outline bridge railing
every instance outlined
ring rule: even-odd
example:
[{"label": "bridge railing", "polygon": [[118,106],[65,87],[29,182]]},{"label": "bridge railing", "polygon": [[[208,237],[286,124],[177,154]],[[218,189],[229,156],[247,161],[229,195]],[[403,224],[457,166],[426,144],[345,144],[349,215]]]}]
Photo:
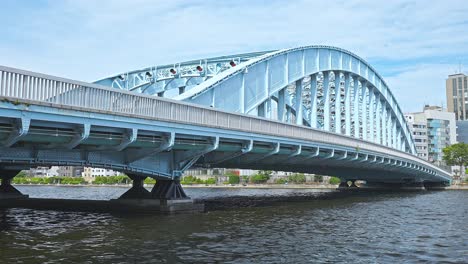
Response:
[{"label": "bridge railing", "polygon": [[84,111],[99,111],[114,114],[188,124],[194,124],[203,126],[243,131],[252,133],[263,134],[296,139],[335,144],[350,148],[388,154],[425,165],[446,176],[447,172],[411,154],[373,143],[333,133],[297,125],[283,123],[273,120],[241,114],[233,113],[168,99],[140,94],[114,89],[99,85],[71,80],[12,68],[0,66],[0,97],[5,97],[9,100],[23,100],[45,103],[67,108],[74,107]]}]

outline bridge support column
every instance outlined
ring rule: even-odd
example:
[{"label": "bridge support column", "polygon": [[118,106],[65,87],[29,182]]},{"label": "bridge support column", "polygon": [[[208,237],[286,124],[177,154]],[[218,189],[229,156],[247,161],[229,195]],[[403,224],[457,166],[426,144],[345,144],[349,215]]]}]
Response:
[{"label": "bridge support column", "polygon": [[133,181],[132,186],[129,190],[120,196],[119,199],[149,199],[151,198],[151,194],[148,190],[144,188],[144,179],[147,177],[142,177],[134,175],[128,175]]},{"label": "bridge support column", "polygon": [[187,213],[204,212],[204,203],[195,203],[191,198],[187,196],[180,183],[179,179],[175,180],[157,180],[157,181],[151,192],[153,199],[154,199],[160,202],[160,211],[170,213],[174,213],[183,212]]},{"label": "bridge support column", "polygon": [[191,199],[185,193],[180,183],[180,180],[157,180],[157,181],[151,192],[152,197],[158,199],[162,200],[187,199]]},{"label": "bridge support column", "polygon": [[13,199],[24,198],[28,198],[28,195],[23,194],[13,186],[11,185],[11,181],[16,175],[19,171],[15,170],[0,170],[0,176],[1,180],[0,189],[0,200],[3,199]]},{"label": "bridge support column", "polygon": [[[355,184],[356,180],[352,179],[353,180],[346,180],[341,182],[338,187],[337,190],[342,191],[354,191],[359,189],[359,187]],[[349,186],[348,182],[352,182],[351,183]]]},{"label": "bridge support column", "polygon": [[348,181],[343,181],[339,184],[338,189],[345,189],[349,188],[349,186],[347,182]]},{"label": "bridge support column", "polygon": [[204,211],[204,203],[196,203],[189,197],[185,193],[181,185],[179,180],[157,180],[151,192],[150,192],[143,187],[144,177],[132,175],[133,183],[132,188],[125,193],[118,199],[111,201],[116,204],[117,204],[119,208],[127,209],[130,211],[134,211],[134,210],[147,212],[172,213],[195,213]]}]

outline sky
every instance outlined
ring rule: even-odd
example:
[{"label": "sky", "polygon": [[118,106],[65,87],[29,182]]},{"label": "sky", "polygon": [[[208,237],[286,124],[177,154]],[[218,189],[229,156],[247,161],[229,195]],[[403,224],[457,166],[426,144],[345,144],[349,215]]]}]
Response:
[{"label": "sky", "polygon": [[404,113],[421,111],[424,104],[446,105],[445,92],[445,80],[448,75],[461,71],[468,74],[468,0],[418,1],[345,0],[341,1],[281,0],[170,0],[60,0],[2,0],[0,11],[0,65],[18,68],[90,82],[115,74],[145,67],[230,54],[287,48],[310,45],[329,45],[349,50],[368,61],[383,77],[395,95]]}]

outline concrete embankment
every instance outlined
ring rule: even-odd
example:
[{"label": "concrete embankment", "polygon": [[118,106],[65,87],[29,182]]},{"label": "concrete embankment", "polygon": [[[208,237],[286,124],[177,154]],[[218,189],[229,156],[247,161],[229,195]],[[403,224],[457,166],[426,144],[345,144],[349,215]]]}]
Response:
[{"label": "concrete embankment", "polygon": [[55,199],[33,198],[26,198],[22,199],[0,199],[0,208],[24,208],[42,210],[75,211],[109,213],[125,213],[148,214],[162,214],[185,213],[195,213],[204,212],[204,206],[202,201],[189,200],[169,201],[161,201],[156,199],[126,200],[120,200],[116,199],[112,200],[89,200],[67,199]]}]

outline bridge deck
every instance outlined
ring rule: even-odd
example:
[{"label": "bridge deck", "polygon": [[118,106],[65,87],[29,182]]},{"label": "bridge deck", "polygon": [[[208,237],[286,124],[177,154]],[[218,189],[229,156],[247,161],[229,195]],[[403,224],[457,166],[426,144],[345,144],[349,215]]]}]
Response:
[{"label": "bridge deck", "polygon": [[[117,90],[98,85],[76,81],[0,66],[0,108],[2,124],[12,124],[12,135],[3,142],[7,148],[31,147],[26,145],[14,144],[26,139],[29,126],[55,126],[60,129],[66,127],[80,137],[86,129],[88,135],[94,131],[105,131],[104,127],[121,130],[121,142],[113,152],[138,153],[139,149],[135,147],[140,137],[156,132],[160,138],[170,137],[173,132],[176,140],[184,135],[196,135],[209,146],[198,150],[173,150],[171,146],[157,151],[161,157],[172,151],[185,162],[188,156],[194,159],[175,170],[183,169],[194,164],[215,166],[220,165],[250,168],[269,168],[281,169],[276,165],[287,164],[291,158],[291,164],[283,168],[305,171],[310,163],[311,172],[323,173],[320,167],[326,165],[326,170],[330,170],[334,167],[341,168],[336,173],[344,174],[347,168],[354,170],[369,170],[369,174],[376,174],[380,171],[393,173],[400,180],[407,175],[414,179],[437,181],[450,181],[450,175],[432,164],[408,153],[367,141],[311,128],[243,114],[233,113],[178,101]],[[151,165],[155,160],[150,157],[144,169],[137,170],[125,162],[112,164],[101,163],[107,167],[116,167],[129,172],[138,172],[156,177],[173,177],[178,175],[161,173],[161,167],[152,169]],[[219,151],[219,146],[230,142],[235,142],[236,147],[231,151]],[[280,154],[285,155],[282,163],[274,164],[270,162],[255,162],[255,160],[277,160]],[[3,148],[0,155],[0,163],[11,152]],[[86,142],[86,137],[69,151],[80,149],[80,144]],[[307,160],[307,156],[312,159],[298,165],[297,160]],[[61,147],[55,147],[55,151],[63,151]],[[51,147],[44,146],[44,150],[49,151]],[[246,154],[244,162],[240,156]],[[89,164],[91,160],[81,159]],[[256,152],[261,152],[256,156],[251,155]],[[265,153],[259,151],[263,146]]]}]

